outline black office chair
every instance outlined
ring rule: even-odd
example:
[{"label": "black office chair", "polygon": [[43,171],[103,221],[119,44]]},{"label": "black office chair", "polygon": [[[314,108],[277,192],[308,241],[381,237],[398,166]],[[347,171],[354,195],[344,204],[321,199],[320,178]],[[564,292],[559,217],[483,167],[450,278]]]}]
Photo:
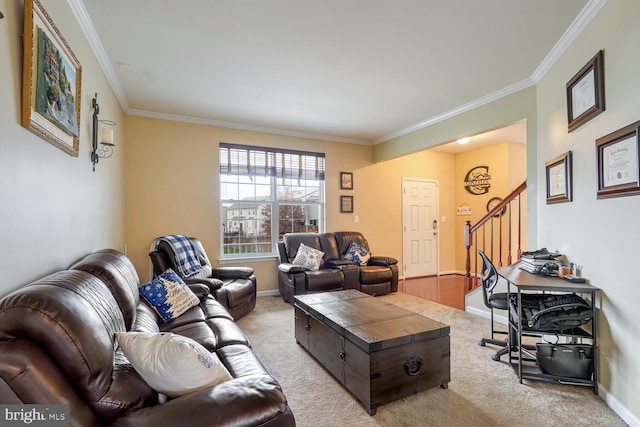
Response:
[{"label": "black office chair", "polygon": [[507,293],[492,293],[498,281],[498,274],[496,268],[485,254],[481,250],[477,250],[482,259],[483,263],[481,272],[482,274],[481,278],[484,302],[486,307],[490,309],[491,317],[491,338],[483,338],[479,341],[479,345],[483,346],[491,344],[503,347],[492,356],[492,360],[496,361],[500,360],[501,355],[509,353],[509,348],[507,339],[501,340],[494,339],[496,334],[502,334],[507,335],[508,331],[503,331],[495,330],[494,325],[494,309],[505,310],[506,312],[509,308],[509,302],[507,297]]}]

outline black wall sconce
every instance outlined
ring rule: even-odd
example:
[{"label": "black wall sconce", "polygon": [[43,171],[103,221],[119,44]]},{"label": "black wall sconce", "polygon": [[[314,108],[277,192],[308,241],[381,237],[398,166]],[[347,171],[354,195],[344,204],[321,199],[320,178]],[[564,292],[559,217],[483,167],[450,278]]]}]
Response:
[{"label": "black wall sconce", "polygon": [[[113,148],[115,145],[113,142],[113,131],[112,127],[116,125],[116,122],[109,120],[98,120],[99,110],[99,105],[97,101],[97,92],[92,100],[93,116],[92,141],[92,148],[91,159],[93,166],[93,170],[95,173],[95,165],[99,160],[101,158],[108,158],[112,156],[113,152]],[[102,127],[100,146],[98,146],[98,122],[110,127]]]}]

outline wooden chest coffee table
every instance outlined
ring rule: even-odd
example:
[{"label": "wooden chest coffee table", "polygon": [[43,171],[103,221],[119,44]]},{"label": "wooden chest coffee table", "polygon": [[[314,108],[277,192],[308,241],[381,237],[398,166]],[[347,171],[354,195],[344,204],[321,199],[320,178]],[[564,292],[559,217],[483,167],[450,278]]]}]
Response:
[{"label": "wooden chest coffee table", "polygon": [[447,388],[450,381],[450,349],[449,326],[355,290],[338,291],[295,296],[295,335],[297,342],[313,355],[333,375],[362,402],[370,415],[374,415],[379,406],[435,386]]}]

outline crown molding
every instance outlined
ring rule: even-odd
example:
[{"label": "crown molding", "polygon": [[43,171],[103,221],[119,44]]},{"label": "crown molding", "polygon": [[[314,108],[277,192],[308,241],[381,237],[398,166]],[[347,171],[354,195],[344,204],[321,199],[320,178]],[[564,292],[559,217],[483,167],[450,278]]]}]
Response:
[{"label": "crown molding", "polygon": [[537,84],[578,36],[606,2],[608,0],[590,0],[547,55],[531,76],[531,79]]},{"label": "crown molding", "polygon": [[127,99],[94,27],[83,4],[82,0],[67,0],[98,61],[124,112],[131,115],[175,121],[217,126],[234,129],[305,138],[366,145],[379,144],[416,131],[474,109],[537,84],[571,44],[608,0],[590,0],[529,78],[523,80],[448,111],[383,136],[372,141],[296,131],[238,123],[198,118],[130,109]]},{"label": "crown molding", "polygon": [[518,91],[537,84],[546,73],[550,69],[606,2],[608,0],[590,0],[569,27],[529,78],[515,84],[507,87],[436,116],[430,118],[416,124],[404,128],[374,140],[374,144],[378,144],[402,136],[476,108]]},{"label": "crown molding", "polygon": [[372,145],[371,141],[360,139],[340,137],[333,135],[328,135],[312,133],[262,126],[200,118],[156,112],[144,110],[130,109],[126,114],[136,116],[182,122],[197,124],[214,126],[240,130],[287,136],[310,139],[364,145]]},{"label": "crown molding", "polygon": [[97,58],[98,62],[115,94],[122,109],[126,113],[129,109],[129,105],[123,90],[112,67],[105,50],[90,19],[82,0],[67,0],[67,1],[75,16],[92,50]]},{"label": "crown molding", "polygon": [[434,124],[456,116],[484,105],[532,86],[536,84],[529,78],[479,98],[448,111],[415,124],[404,128],[374,140],[374,144],[378,144],[416,131]]}]

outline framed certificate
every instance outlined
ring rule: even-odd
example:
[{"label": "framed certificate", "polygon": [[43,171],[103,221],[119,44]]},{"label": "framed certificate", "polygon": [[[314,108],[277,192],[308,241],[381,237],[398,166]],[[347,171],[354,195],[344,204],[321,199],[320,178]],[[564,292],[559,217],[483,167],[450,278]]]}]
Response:
[{"label": "framed certificate", "polygon": [[547,192],[546,200],[547,204],[559,203],[572,201],[572,150],[565,153],[545,163],[546,173],[546,188]]},{"label": "framed certificate", "polygon": [[596,116],[605,110],[604,95],[604,80],[603,75],[604,67],[603,63],[604,59],[602,49],[566,84],[568,123],[568,131],[571,132]]},{"label": "framed certificate", "polygon": [[640,120],[608,135],[596,140],[598,179],[597,198],[600,199],[640,194],[640,162],[639,158],[640,148]]}]

